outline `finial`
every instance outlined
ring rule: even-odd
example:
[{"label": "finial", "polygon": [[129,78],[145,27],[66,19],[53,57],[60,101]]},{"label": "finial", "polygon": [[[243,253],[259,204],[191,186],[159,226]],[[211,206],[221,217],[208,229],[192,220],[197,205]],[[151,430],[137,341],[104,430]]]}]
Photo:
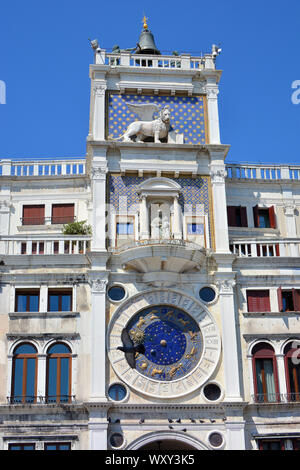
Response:
[{"label": "finial", "polygon": [[147,22],[148,18],[144,15],[143,20],[142,18],[143,26],[144,30],[147,30],[148,28]]}]

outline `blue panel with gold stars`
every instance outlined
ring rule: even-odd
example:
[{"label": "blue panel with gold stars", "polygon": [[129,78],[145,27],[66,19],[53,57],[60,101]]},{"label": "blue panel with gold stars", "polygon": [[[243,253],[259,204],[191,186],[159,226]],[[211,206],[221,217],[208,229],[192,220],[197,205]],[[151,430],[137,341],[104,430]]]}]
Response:
[{"label": "blue panel with gold stars", "polygon": [[180,309],[170,306],[162,305],[148,307],[135,315],[126,328],[134,344],[143,344],[145,348],[144,354],[140,353],[136,353],[136,370],[143,375],[156,380],[163,381],[169,381],[179,379],[185,376],[195,368],[201,356],[203,343],[201,333],[197,324],[187,313]]},{"label": "blue panel with gold stars", "polygon": [[[158,105],[162,108],[168,104],[171,114],[171,125],[170,130],[184,135],[184,143],[189,144],[206,144],[206,132],[204,102],[204,96],[185,97],[177,96],[162,96],[123,94],[110,94],[108,97],[108,134],[110,138],[116,139],[123,135],[130,123],[134,121],[140,120],[139,116],[129,110],[127,103],[138,104],[149,103]],[[153,118],[158,118],[158,113],[154,113]]]}]

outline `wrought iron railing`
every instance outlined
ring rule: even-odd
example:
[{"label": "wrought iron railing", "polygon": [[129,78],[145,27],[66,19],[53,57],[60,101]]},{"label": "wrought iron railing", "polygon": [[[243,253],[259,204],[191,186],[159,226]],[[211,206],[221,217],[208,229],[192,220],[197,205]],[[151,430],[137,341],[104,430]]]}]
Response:
[{"label": "wrought iron railing", "polygon": [[271,404],[283,402],[284,400],[284,395],[279,393],[267,393],[265,394],[256,394],[252,395],[252,402],[257,403],[264,404],[262,403],[267,403]]},{"label": "wrought iron railing", "polygon": [[75,403],[76,399],[75,395],[69,395],[49,396],[45,396],[19,395],[14,396],[8,396],[6,401],[10,404],[47,404],[53,404],[58,403],[56,404],[62,403],[60,404]]}]

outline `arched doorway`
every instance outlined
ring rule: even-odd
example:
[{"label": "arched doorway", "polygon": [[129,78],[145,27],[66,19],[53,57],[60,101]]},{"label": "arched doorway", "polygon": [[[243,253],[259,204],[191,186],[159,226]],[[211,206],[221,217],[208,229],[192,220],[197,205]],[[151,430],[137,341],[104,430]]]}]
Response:
[{"label": "arched doorway", "polygon": [[127,446],[127,450],[148,450],[167,451],[184,450],[182,451],[191,450],[208,450],[209,448],[204,444],[193,437],[180,432],[176,433],[176,432],[171,433],[167,431],[158,432],[147,434],[137,439]]}]

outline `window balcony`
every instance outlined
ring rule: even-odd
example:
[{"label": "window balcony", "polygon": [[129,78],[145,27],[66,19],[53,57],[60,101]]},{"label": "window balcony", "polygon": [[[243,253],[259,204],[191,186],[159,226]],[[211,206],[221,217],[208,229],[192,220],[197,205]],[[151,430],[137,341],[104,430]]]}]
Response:
[{"label": "window balcony", "polygon": [[252,400],[252,403],[263,404],[272,404],[284,402],[284,395],[279,393],[267,393],[263,394],[255,394],[251,396]]},{"label": "window balcony", "polygon": [[268,240],[264,239],[251,239],[246,239],[231,240],[230,245],[230,251],[238,257],[243,258],[247,257],[255,258],[264,257],[268,258],[281,257],[299,257],[300,253],[300,239],[285,239],[273,238]]},{"label": "window balcony", "polygon": [[7,396],[7,403],[12,405],[25,404],[60,404],[75,403],[76,399],[75,395],[71,395],[49,396],[35,396],[28,395],[24,396]]},{"label": "window balcony", "polygon": [[71,236],[54,234],[56,235],[45,235],[35,234],[33,235],[1,236],[0,239],[0,255],[63,255],[86,254],[90,249],[91,236]]}]

